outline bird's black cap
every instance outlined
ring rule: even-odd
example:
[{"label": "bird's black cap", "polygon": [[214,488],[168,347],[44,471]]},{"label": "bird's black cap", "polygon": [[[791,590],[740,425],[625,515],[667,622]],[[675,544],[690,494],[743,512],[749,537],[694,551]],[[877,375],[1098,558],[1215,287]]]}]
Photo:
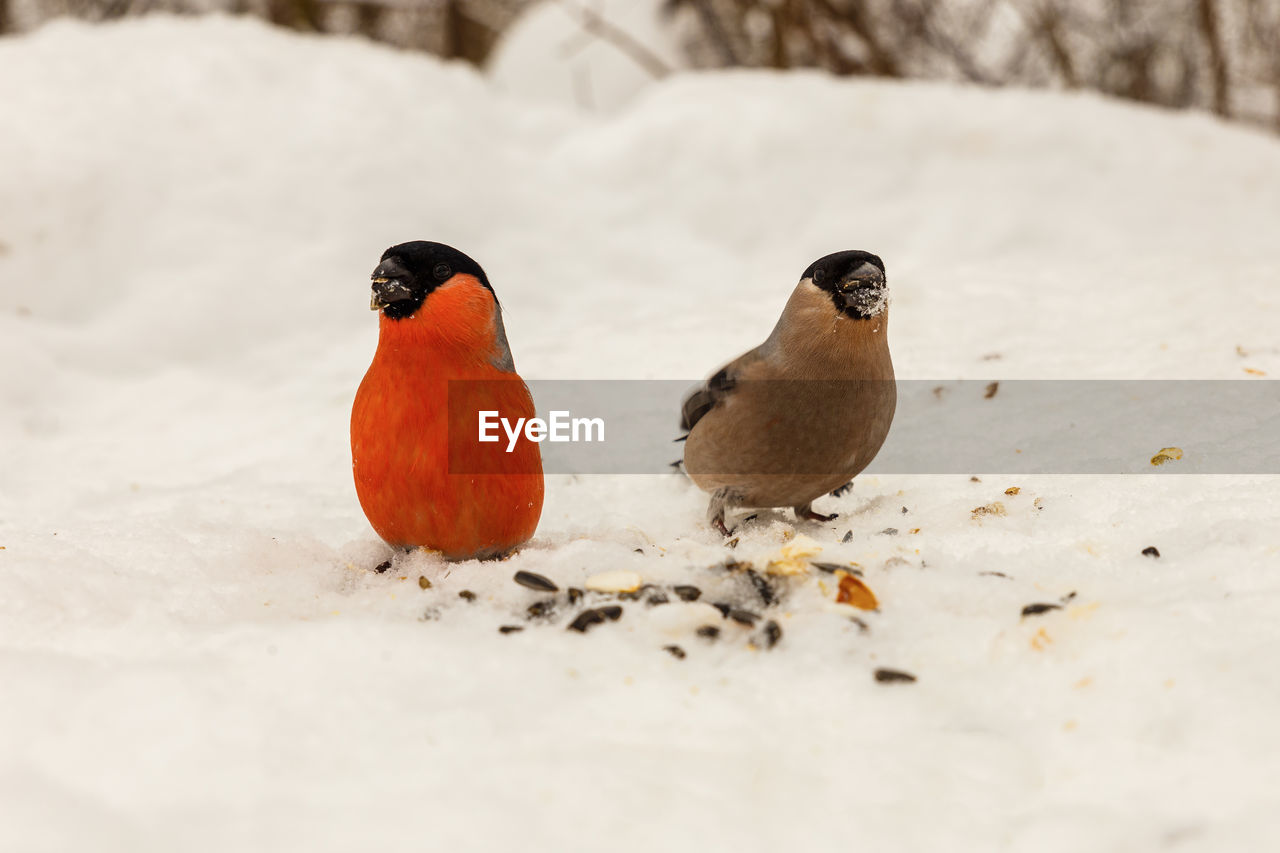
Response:
[{"label": "bird's black cap", "polygon": [[471,257],[448,245],[427,241],[413,241],[391,247],[382,254],[379,265],[372,274],[373,292],[371,307],[382,310],[391,319],[402,319],[411,315],[419,309],[429,294],[457,274],[471,275],[492,293],[492,287],[482,268]]}]

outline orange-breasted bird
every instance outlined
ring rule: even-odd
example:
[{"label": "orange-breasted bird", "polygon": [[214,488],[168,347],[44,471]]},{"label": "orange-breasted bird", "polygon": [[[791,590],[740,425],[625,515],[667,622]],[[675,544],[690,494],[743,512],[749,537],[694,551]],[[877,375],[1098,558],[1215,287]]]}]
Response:
[{"label": "orange-breasted bird", "polygon": [[515,370],[499,306],[486,274],[471,257],[440,243],[415,241],[389,248],[372,274],[372,309],[380,311],[378,348],[356,395],[351,416],[352,464],[357,495],[365,514],[378,535],[394,547],[426,547],[454,560],[503,557],[532,537],[540,516],[545,491],[539,446],[522,435],[508,453],[508,441],[479,442],[480,411],[494,412],[511,423],[536,416],[530,391]]}]

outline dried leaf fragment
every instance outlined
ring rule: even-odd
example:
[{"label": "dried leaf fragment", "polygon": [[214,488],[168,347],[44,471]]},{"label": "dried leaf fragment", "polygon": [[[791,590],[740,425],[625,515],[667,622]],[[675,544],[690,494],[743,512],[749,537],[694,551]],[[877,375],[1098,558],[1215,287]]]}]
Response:
[{"label": "dried leaf fragment", "polygon": [[878,610],[878,600],[868,586],[859,578],[849,573],[841,571],[837,573],[840,577],[838,591],[836,599],[837,603],[848,604],[862,610]]},{"label": "dried leaf fragment", "polygon": [[971,512],[971,517],[977,519],[986,516],[1006,516],[1007,512],[1002,502],[995,501],[988,504],[974,508]]}]

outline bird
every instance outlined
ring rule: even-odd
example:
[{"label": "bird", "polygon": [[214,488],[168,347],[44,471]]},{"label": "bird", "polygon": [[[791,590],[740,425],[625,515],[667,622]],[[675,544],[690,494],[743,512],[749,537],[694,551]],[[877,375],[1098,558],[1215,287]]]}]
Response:
[{"label": "bird", "polygon": [[415,240],[386,249],[372,275],[371,309],[380,312],[377,349],[355,395],[350,422],[352,465],[357,497],[368,520],[381,539],[400,549],[422,548],[438,552],[448,560],[495,559],[508,555],[533,536],[542,511],[544,484],[539,445],[522,435],[509,453],[507,440],[487,444],[479,441],[480,411],[494,412],[513,423],[536,416],[529,389],[516,371],[504,327],[502,311],[486,274],[476,261],[448,244]]},{"label": "bird", "polygon": [[823,256],[806,268],[766,341],[732,361],[685,397],[680,424],[685,431],[683,467],[695,484],[711,495],[707,522],[728,537],[725,516],[729,508],[792,507],[798,520],[829,522],[837,516],[814,512],[813,500],[847,486],[875,457],[888,435],[896,405],[896,388],[888,341],[888,293],[884,262],[877,255],[852,249]]}]

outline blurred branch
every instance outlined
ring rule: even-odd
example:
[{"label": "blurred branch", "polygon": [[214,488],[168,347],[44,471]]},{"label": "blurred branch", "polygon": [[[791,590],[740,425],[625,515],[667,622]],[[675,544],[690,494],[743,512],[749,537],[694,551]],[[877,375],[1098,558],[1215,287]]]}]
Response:
[{"label": "blurred branch", "polygon": [[656,79],[660,79],[669,75],[673,71],[663,60],[624,30],[615,25],[593,10],[566,0],[561,0],[561,5],[570,15],[574,16],[584,31],[610,44],[629,58]]},{"label": "blurred branch", "polygon": [[1219,31],[1216,0],[1198,0],[1199,24],[1209,52],[1213,86],[1213,110],[1219,115],[1225,117],[1230,113],[1229,95],[1229,84],[1227,62]]}]

